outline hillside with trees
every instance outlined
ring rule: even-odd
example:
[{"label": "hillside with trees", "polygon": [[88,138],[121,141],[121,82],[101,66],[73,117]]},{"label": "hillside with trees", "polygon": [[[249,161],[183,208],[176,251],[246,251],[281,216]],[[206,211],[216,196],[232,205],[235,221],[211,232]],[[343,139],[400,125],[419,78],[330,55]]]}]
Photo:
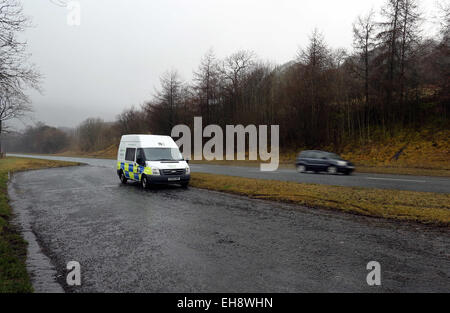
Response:
[{"label": "hillside with trees", "polygon": [[[65,150],[91,152],[111,148],[122,134],[137,133],[170,134],[172,127],[180,123],[193,127],[193,116],[202,116],[204,125],[253,124],[280,125],[280,141],[282,152],[291,152],[303,148],[325,148],[338,152],[349,152],[366,147],[386,146],[391,138],[396,138],[393,152],[419,137],[430,144],[430,155],[438,154],[448,164],[449,145],[448,140],[450,100],[449,92],[450,60],[449,38],[450,6],[440,4],[440,15],[433,22],[440,25],[440,31],[434,35],[424,34],[422,27],[424,20],[417,0],[388,0],[378,12],[370,11],[366,15],[357,17],[353,25],[353,50],[331,48],[318,28],[312,31],[306,46],[298,51],[295,59],[283,65],[276,65],[259,59],[252,51],[240,50],[224,58],[218,58],[212,49],[204,54],[190,81],[183,81],[176,70],[168,71],[161,76],[161,85],[152,99],[140,106],[128,109],[118,115],[116,121],[107,123],[99,119],[88,119],[73,131],[60,131],[39,125],[30,127],[22,133],[8,136],[8,151],[55,153]],[[60,146],[57,139],[51,139],[52,147],[48,149],[45,140],[58,136],[70,139]],[[36,145],[30,144],[30,136],[37,136],[32,140]]]}]

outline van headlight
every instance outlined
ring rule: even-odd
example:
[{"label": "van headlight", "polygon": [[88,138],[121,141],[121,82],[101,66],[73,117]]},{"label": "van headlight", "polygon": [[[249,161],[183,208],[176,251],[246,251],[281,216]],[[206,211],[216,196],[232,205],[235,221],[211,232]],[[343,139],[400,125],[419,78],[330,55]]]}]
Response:
[{"label": "van headlight", "polygon": [[185,172],[185,174],[190,174],[190,167],[186,167]]},{"label": "van headlight", "polygon": [[152,175],[160,175],[160,170],[157,168],[152,168]]},{"label": "van headlight", "polygon": [[342,166],[346,166],[347,164],[347,162],[343,161],[337,161],[337,165]]}]

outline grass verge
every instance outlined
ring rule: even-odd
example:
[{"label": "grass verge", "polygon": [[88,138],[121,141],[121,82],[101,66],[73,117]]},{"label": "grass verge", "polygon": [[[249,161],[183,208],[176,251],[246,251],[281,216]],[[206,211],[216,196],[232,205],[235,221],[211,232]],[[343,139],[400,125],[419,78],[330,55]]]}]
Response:
[{"label": "grass verge", "polygon": [[67,166],[79,165],[79,163],[25,158],[7,157],[0,160],[0,293],[19,293],[32,292],[32,286],[27,272],[25,263],[27,250],[27,244],[21,236],[19,230],[14,227],[10,224],[12,213],[7,194],[8,173],[26,170]]},{"label": "grass verge", "polygon": [[450,195],[434,193],[375,189],[321,185],[258,179],[200,173],[193,173],[191,177],[191,185],[195,187],[247,196],[253,198],[292,203],[314,208],[328,209],[363,215],[428,224],[450,227]]},{"label": "grass verge", "polygon": [[389,174],[400,175],[426,176],[445,177],[450,177],[450,170],[448,169],[423,168],[405,167],[381,166],[356,166],[356,172],[363,173]]}]

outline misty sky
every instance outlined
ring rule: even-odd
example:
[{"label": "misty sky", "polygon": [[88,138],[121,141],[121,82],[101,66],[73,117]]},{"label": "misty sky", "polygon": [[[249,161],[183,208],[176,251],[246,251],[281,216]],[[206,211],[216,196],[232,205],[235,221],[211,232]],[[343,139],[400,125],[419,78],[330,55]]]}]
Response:
[{"label": "misty sky", "polygon": [[[67,8],[56,5],[50,0],[22,0],[26,14],[30,16],[35,27],[27,30],[24,35],[29,44],[28,51],[32,54],[31,61],[36,64],[43,76],[43,94],[30,92],[34,111],[25,121],[28,125],[40,120],[52,126],[75,126],[88,117],[100,117],[110,122],[127,107],[138,105],[151,98],[155,88],[159,86],[159,76],[166,70],[177,69],[183,79],[189,81],[203,54],[212,47],[219,58],[224,57],[239,49],[253,50],[259,58],[280,64],[290,61],[294,58],[299,48],[307,44],[308,37],[314,27],[322,31],[331,48],[343,47],[351,50],[352,38],[352,23],[359,14],[364,14],[373,7],[377,12],[385,0],[316,0],[312,1],[296,0],[81,0],[81,26],[67,26]],[[436,0],[421,0],[422,7],[427,15],[432,15]]]}]

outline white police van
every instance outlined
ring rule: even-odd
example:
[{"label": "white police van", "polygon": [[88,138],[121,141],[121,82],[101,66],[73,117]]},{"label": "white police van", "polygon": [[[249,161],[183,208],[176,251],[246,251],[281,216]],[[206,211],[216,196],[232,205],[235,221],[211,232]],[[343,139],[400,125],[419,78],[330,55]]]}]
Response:
[{"label": "white police van", "polygon": [[188,186],[190,179],[190,167],[180,152],[178,147],[174,141],[170,136],[150,135],[123,135],[120,142],[117,157],[117,173],[122,183],[126,184],[128,180],[137,181],[141,183],[143,188],[147,188],[151,184],[181,184],[184,188]]}]

